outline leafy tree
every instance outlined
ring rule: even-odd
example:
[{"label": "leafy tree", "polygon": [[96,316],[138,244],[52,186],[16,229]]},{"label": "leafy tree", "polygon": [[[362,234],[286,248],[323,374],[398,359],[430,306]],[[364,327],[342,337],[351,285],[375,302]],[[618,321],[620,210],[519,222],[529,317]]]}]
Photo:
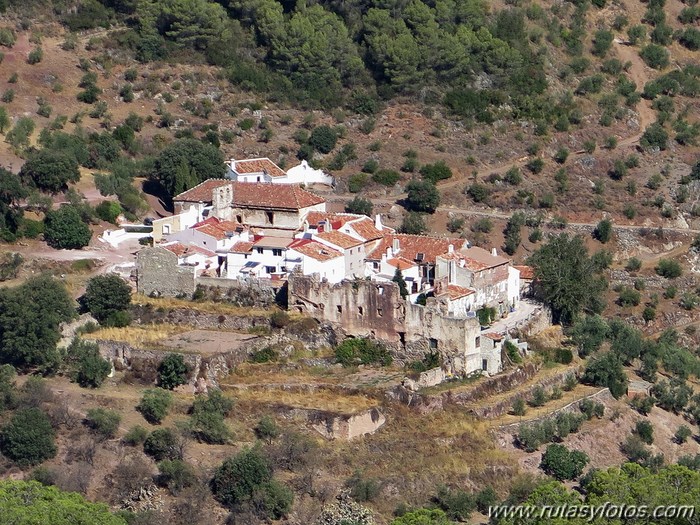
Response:
[{"label": "leafy tree", "polygon": [[143,427],[139,425],[137,425],[129,429],[129,430],[123,439],[125,443],[131,446],[135,446],[142,445],[148,437],[148,430]]},{"label": "leafy tree", "polygon": [[102,408],[88,409],[86,420],[87,425],[95,432],[104,438],[114,438],[119,430],[119,425],[121,421],[121,416],[116,412]]},{"label": "leafy tree", "polygon": [[136,408],[150,424],[160,424],[167,414],[172,402],[172,394],[162,389],[147,389]]},{"label": "leafy tree", "polygon": [[427,226],[422,214],[417,212],[410,212],[403,216],[402,224],[399,229],[400,232],[406,234],[420,235],[427,231]]},{"label": "leafy tree", "polygon": [[229,414],[233,407],[233,403],[230,399],[225,397],[220,390],[216,389],[209,392],[206,398],[200,397],[195,400],[192,411],[192,417],[190,422],[189,429],[195,437],[201,441],[212,444],[223,444],[228,442],[231,437],[231,432],[225,422],[225,417]]},{"label": "leafy tree", "polygon": [[648,66],[657,69],[665,69],[669,64],[669,52],[662,46],[655,44],[649,44],[644,46],[640,52],[640,56]]},{"label": "leafy tree", "polygon": [[608,387],[612,395],[617,398],[625,394],[627,387],[628,380],[623,368],[622,361],[614,352],[609,352],[603,355],[595,357],[587,363],[582,380],[585,383],[601,386]]},{"label": "leafy tree", "polygon": [[49,149],[44,149],[32,154],[21,168],[20,172],[20,176],[26,184],[31,185],[43,191],[46,191],[54,194],[67,189],[68,183],[74,183],[79,181],[80,175],[77,162],[74,157],[61,151]]},{"label": "leafy tree", "polygon": [[29,147],[29,139],[35,128],[35,123],[30,117],[20,117],[10,131],[6,135],[6,141],[16,148],[25,148]]},{"label": "leafy tree", "polygon": [[600,349],[608,334],[608,326],[604,319],[598,315],[580,317],[574,325],[572,331],[572,338],[579,349],[579,355],[584,358]]},{"label": "leafy tree", "polygon": [[372,202],[368,199],[363,198],[359,196],[357,196],[347,203],[344,210],[348,213],[358,214],[370,216],[372,215],[373,207]]},{"label": "leafy tree", "polygon": [[596,274],[582,236],[570,237],[566,234],[560,234],[541,247],[527,261],[534,269],[535,275],[541,284],[541,298],[551,307],[555,321],[571,324],[581,311],[597,311],[600,307],[601,295],[606,285],[603,279]]},{"label": "leafy tree", "polygon": [[103,220],[111,223],[116,224],[116,220],[122,212],[121,207],[118,202],[105,200],[95,207],[95,211],[98,217]]},{"label": "leafy tree", "polygon": [[490,192],[487,186],[477,183],[472,183],[466,190],[467,195],[473,199],[476,203],[484,202],[488,199]]},{"label": "leafy tree", "polygon": [[612,221],[609,219],[602,219],[597,225],[593,232],[593,236],[602,243],[607,243],[611,239],[613,230],[612,225]]},{"label": "leafy tree", "polygon": [[409,293],[406,282],[404,278],[400,268],[398,266],[392,279],[393,282],[397,283],[402,298],[406,298]]},{"label": "leafy tree", "polygon": [[167,488],[172,494],[176,496],[184,489],[193,485],[197,482],[197,478],[193,468],[187,463],[179,459],[169,460],[166,459],[158,463],[159,474],[157,478],[158,484]]},{"label": "leafy tree", "polygon": [[108,376],[112,368],[110,362],[102,358],[99,353],[99,346],[95,343],[75,338],[67,349],[66,356],[66,360],[70,366],[74,380],[82,387],[98,388]]},{"label": "leafy tree", "polygon": [[335,148],[337,141],[337,134],[335,130],[328,126],[324,125],[322,126],[318,126],[313,129],[309,138],[309,142],[313,148],[322,153],[326,154],[331,152]]},{"label": "leafy tree", "polygon": [[633,432],[636,435],[645,443],[649,445],[653,444],[653,426],[649,421],[641,420],[636,422]]},{"label": "leafy tree", "polygon": [[144,453],[151,457],[158,462],[166,459],[173,460],[181,460],[183,455],[182,444],[175,431],[169,428],[157,429],[150,433],[144,442]]},{"label": "leafy tree", "polygon": [[222,153],[213,145],[193,139],[180,139],[173,142],[163,149],[155,160],[151,174],[152,178],[160,182],[170,195],[176,195],[209,178],[223,178],[226,170]]},{"label": "leafy tree", "polygon": [[678,444],[682,444],[686,442],[688,438],[692,436],[692,432],[689,427],[685,425],[681,425],[677,430],[674,435],[674,439]]},{"label": "leafy tree", "polygon": [[11,419],[0,431],[0,451],[9,458],[22,466],[35,465],[55,456],[57,451],[55,443],[55,433],[47,416],[37,408],[18,409]]},{"label": "leafy tree", "polygon": [[661,150],[666,150],[668,146],[668,134],[659,122],[655,122],[646,128],[640,140],[640,145],[646,149],[658,148]]},{"label": "leafy tree", "polygon": [[49,246],[59,249],[79,249],[88,245],[92,236],[92,233],[87,224],[84,223],[78,209],[72,205],[63,205],[57,210],[48,211],[44,220],[44,237]]},{"label": "leafy tree", "polygon": [[559,444],[553,444],[548,446],[542,457],[540,467],[548,474],[560,481],[577,479],[582,473],[584,468],[589,460],[587,455],[581,451],[569,450],[563,445]]},{"label": "leafy tree", "polygon": [[438,490],[435,500],[437,504],[446,514],[450,519],[462,521],[468,521],[470,516],[476,505],[475,499],[473,495],[459,489],[451,489],[442,485]]},{"label": "leafy tree", "polygon": [[46,523],[49,518],[51,525],[74,525],[78,524],[111,525],[127,525],[124,520],[110,513],[106,505],[86,501],[83,496],[75,492],[64,492],[55,487],[43,485],[35,481],[25,481],[5,480],[0,483],[0,513],[3,517],[3,521],[19,525],[28,525]]},{"label": "leafy tree", "polygon": [[406,187],[407,194],[406,203],[407,208],[412,211],[431,213],[435,212],[440,203],[440,195],[435,185],[428,181],[411,180]]},{"label": "leafy tree", "polygon": [[267,415],[261,418],[254,430],[258,439],[265,440],[269,444],[280,435],[281,432],[275,420],[271,416]]},{"label": "leafy tree", "polygon": [[511,217],[506,225],[504,232],[505,237],[504,250],[507,254],[512,255],[516,252],[521,242],[521,235],[520,231],[525,222],[525,215],[521,212],[516,212]]},{"label": "leafy tree", "polygon": [[608,30],[604,29],[600,29],[595,32],[594,36],[593,51],[592,49],[593,54],[601,58],[605,57],[611,46],[613,41],[613,34]]},{"label": "leafy tree", "polygon": [[168,390],[172,390],[176,387],[186,383],[187,381],[188,366],[185,363],[182,354],[170,354],[161,361],[158,367],[158,383],[160,387]]},{"label": "leafy tree", "polygon": [[441,509],[427,509],[423,508],[418,510],[409,512],[398,518],[394,519],[391,523],[391,525],[449,525],[452,523]]},{"label": "leafy tree", "polygon": [[10,119],[7,113],[7,111],[5,107],[0,107],[0,133],[4,134],[5,132],[9,127],[11,123]]},{"label": "leafy tree", "polygon": [[521,416],[525,415],[526,411],[526,404],[524,399],[518,396],[513,403],[512,409],[512,413],[517,416]]},{"label": "leafy tree", "polygon": [[86,307],[98,321],[102,322],[107,321],[116,314],[127,310],[131,302],[131,288],[119,275],[115,274],[97,275],[90,279],[87,284],[86,291],[82,299]]},{"label": "leafy tree", "polygon": [[424,179],[433,183],[434,184],[442,180],[448,179],[452,177],[452,170],[446,165],[444,161],[439,161],[433,164],[427,164],[421,167],[420,173]]},{"label": "leafy tree", "polygon": [[660,259],[655,268],[657,274],[668,279],[673,279],[679,277],[682,273],[682,268],[679,262],[675,260],[671,259]]},{"label": "leafy tree", "polygon": [[60,339],[59,325],[72,319],[75,315],[74,302],[63,284],[47,275],[32,277],[19,287],[0,289],[0,336],[1,360],[23,370],[36,369],[47,373],[56,370],[61,359],[56,347]]},{"label": "leafy tree", "polygon": [[393,187],[400,179],[400,175],[397,171],[393,170],[384,169],[380,169],[373,174],[372,179],[375,183],[384,185],[385,186]]},{"label": "leafy tree", "polygon": [[251,449],[247,448],[236,455],[226,460],[217,469],[211,482],[211,486],[214,496],[219,502],[227,507],[232,508],[251,499],[256,490],[272,480],[272,469],[268,459],[263,454],[259,446]]}]

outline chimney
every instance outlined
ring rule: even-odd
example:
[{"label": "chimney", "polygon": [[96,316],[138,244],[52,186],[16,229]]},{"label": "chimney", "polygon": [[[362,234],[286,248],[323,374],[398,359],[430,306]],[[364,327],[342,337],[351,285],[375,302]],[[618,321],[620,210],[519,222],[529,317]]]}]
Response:
[{"label": "chimney", "polygon": [[332,221],[330,219],[326,219],[325,222],[325,231],[331,232],[333,229]]},{"label": "chimney", "polygon": [[203,218],[203,213],[204,203],[200,200],[197,207],[197,218],[196,223],[202,222]]},{"label": "chimney", "polygon": [[396,254],[400,251],[400,244],[399,239],[395,238],[394,237],[392,245],[393,253]]},{"label": "chimney", "polygon": [[448,247],[448,253],[451,254],[454,252],[454,246],[451,244],[449,244]]},{"label": "chimney", "polygon": [[383,226],[381,222],[381,216],[380,214],[376,214],[375,217],[375,227],[376,229],[381,231],[383,228]]},{"label": "chimney", "polygon": [[492,256],[497,256],[498,254],[497,255],[497,250],[494,246],[494,248],[492,248],[491,253]]},{"label": "chimney", "polygon": [[386,257],[387,259],[392,257],[392,249],[391,247],[387,247],[386,253],[384,255],[385,259]]}]

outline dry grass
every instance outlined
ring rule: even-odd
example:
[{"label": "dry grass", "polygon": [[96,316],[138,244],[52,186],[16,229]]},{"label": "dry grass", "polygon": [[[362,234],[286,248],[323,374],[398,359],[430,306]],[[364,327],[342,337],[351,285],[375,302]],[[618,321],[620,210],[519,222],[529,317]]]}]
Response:
[{"label": "dry grass", "polygon": [[154,298],[139,294],[135,294],[132,299],[133,304],[150,305],[155,308],[174,309],[186,309],[215,314],[223,314],[234,315],[242,317],[267,316],[271,315],[276,309],[267,309],[247,307],[240,307],[225,303],[220,303],[209,301],[196,302],[182,299],[170,298]]},{"label": "dry grass", "polygon": [[142,325],[135,325],[121,328],[109,327],[101,328],[94,332],[85,334],[82,337],[86,339],[97,339],[117,341],[127,343],[133,346],[140,346],[146,344],[153,344],[168,338],[174,335],[189,331],[191,327],[179,325],[160,324]]},{"label": "dry grass", "polygon": [[377,401],[362,395],[355,395],[341,394],[325,389],[319,389],[312,392],[302,391],[297,392],[277,389],[230,389],[222,384],[223,389],[233,394],[236,399],[242,402],[261,404],[284,407],[335,412],[343,414],[354,414],[377,406]]}]

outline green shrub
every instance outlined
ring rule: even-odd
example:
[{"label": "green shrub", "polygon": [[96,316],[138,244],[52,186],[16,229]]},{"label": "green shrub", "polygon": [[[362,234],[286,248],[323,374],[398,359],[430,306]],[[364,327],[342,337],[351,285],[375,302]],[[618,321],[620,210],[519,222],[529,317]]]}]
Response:
[{"label": "green shrub", "polygon": [[350,495],[356,502],[366,502],[375,500],[379,494],[381,488],[379,483],[373,479],[364,477],[361,472],[357,471],[346,481],[346,486],[350,491]]},{"label": "green shrub", "polygon": [[577,479],[582,473],[589,460],[587,455],[582,452],[574,450],[570,451],[563,445],[557,444],[553,444],[548,446],[542,457],[540,468],[548,474],[560,481]]},{"label": "green shrub", "polygon": [[338,137],[336,131],[332,128],[323,124],[322,126],[318,126],[313,129],[309,138],[309,144],[316,150],[324,154],[330,153],[335,147],[337,142]]},{"label": "green shrub", "polygon": [[379,169],[373,174],[372,179],[375,183],[380,184],[386,186],[393,186],[399,181],[401,177],[399,173],[393,170]]},{"label": "green shrub", "polygon": [[131,288],[118,274],[97,275],[88,281],[86,291],[81,300],[86,307],[98,321],[102,322],[107,320],[116,313],[126,311],[131,302]]},{"label": "green shrub", "polygon": [[143,444],[148,436],[148,430],[138,424],[129,430],[123,439],[124,443],[131,446],[139,446]]},{"label": "green shrub", "polygon": [[167,391],[160,389],[147,389],[136,408],[150,424],[160,424],[167,414],[172,402],[172,395]]},{"label": "green shrub", "polygon": [[281,435],[281,431],[275,420],[271,416],[267,415],[262,417],[254,429],[255,434],[257,438],[265,441],[269,444]]},{"label": "green shrub", "polygon": [[675,260],[671,259],[660,259],[655,269],[657,274],[668,279],[673,279],[678,277],[682,275],[682,268],[679,262]]},{"label": "green shrub", "polygon": [[166,459],[158,463],[159,474],[157,480],[158,485],[168,488],[171,493],[176,496],[184,489],[193,485],[197,482],[197,478],[193,468],[190,465],[179,459],[171,460]]},{"label": "green shrub", "polygon": [[36,407],[17,410],[7,424],[0,429],[0,451],[8,458],[22,466],[28,466],[35,465],[55,456],[57,451],[55,443],[55,433],[47,416]]},{"label": "green shrub", "polygon": [[116,224],[116,220],[122,211],[121,207],[118,202],[105,200],[95,207],[95,212],[99,218],[107,222],[111,223]]},{"label": "green shrub", "polygon": [[114,438],[118,431],[121,420],[121,416],[116,412],[102,408],[97,408],[93,409],[89,409],[87,413],[86,422],[87,426],[93,430],[97,434],[106,439]]},{"label": "green shrub", "polygon": [[377,364],[381,366],[389,366],[393,360],[391,355],[387,349],[379,342],[365,338],[357,338],[353,339],[347,339],[337,346],[335,350],[336,361],[344,366],[352,366],[358,364]]},{"label": "green shrub", "polygon": [[369,176],[365,173],[361,173],[350,176],[348,180],[348,191],[352,193],[358,193],[362,191],[366,187],[369,182]]},{"label": "green shrub", "polygon": [[182,354],[169,354],[158,364],[158,385],[163,389],[171,390],[187,382],[187,376],[189,369],[184,360]]},{"label": "green shrub", "polygon": [[653,444],[653,427],[651,422],[645,420],[641,420],[636,422],[635,427],[633,433],[641,439],[645,443],[649,445]]},{"label": "green shrub", "polygon": [[433,164],[427,164],[421,167],[420,173],[424,179],[429,181],[434,184],[442,180],[448,179],[452,177],[452,170],[446,165],[444,161],[439,161]]},{"label": "green shrub", "polygon": [[345,212],[350,213],[363,215],[370,216],[372,215],[373,207],[372,202],[368,199],[363,198],[359,196],[355,196],[352,200],[347,203],[345,207]]},{"label": "green shrub", "polygon": [[156,461],[161,461],[166,459],[171,460],[181,460],[183,454],[181,441],[173,430],[168,428],[164,428],[155,430],[149,434],[144,443],[143,448],[145,454],[151,457]]},{"label": "green shrub", "polygon": [[43,50],[39,47],[35,47],[29,54],[27,59],[27,63],[33,65],[38,63],[42,61],[43,57]]},{"label": "green shrub", "polygon": [[467,522],[476,506],[476,502],[473,495],[459,489],[451,489],[442,485],[438,490],[435,500],[437,504],[447,515],[451,519],[463,522]]}]

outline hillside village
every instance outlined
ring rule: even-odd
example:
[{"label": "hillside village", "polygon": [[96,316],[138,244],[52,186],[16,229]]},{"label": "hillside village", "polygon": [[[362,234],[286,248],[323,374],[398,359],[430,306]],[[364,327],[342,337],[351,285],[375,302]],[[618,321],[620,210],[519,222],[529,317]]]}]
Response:
[{"label": "hillside village", "polygon": [[[280,286],[288,282],[288,305],[321,320],[336,323],[350,335],[376,337],[385,341],[400,342],[405,350],[406,340],[427,339],[427,351],[447,350],[462,356],[448,372],[462,375],[480,371],[495,373],[502,370],[500,348],[514,324],[507,321],[511,313],[522,321],[521,296],[528,290],[533,278],[530,267],[513,265],[509,259],[457,238],[401,234],[383,224],[379,213],[372,219],[364,215],[327,212],[325,199],[302,187],[326,180],[313,170],[296,183],[283,182],[285,172],[268,159],[230,161],[228,179],[210,179],[172,198],[176,214],[152,222],[154,247],[139,251],[137,276],[138,292],[152,296],[190,297],[203,277],[209,285],[226,287],[229,280],[248,282],[253,287],[263,279]],[[304,275],[318,280],[316,288],[352,282],[341,295],[309,302],[310,291],[300,292],[299,280]],[[434,310],[439,318],[463,321],[455,333],[426,324],[423,313],[406,328],[405,310]],[[362,280],[373,283],[367,302],[348,299]],[[387,282],[399,285],[399,295],[378,307],[376,295],[383,295]],[[522,308],[533,314],[535,306],[527,301]],[[479,322],[489,344],[482,346]],[[499,320],[496,332],[490,325]],[[454,356],[443,362],[454,362]]]}]

